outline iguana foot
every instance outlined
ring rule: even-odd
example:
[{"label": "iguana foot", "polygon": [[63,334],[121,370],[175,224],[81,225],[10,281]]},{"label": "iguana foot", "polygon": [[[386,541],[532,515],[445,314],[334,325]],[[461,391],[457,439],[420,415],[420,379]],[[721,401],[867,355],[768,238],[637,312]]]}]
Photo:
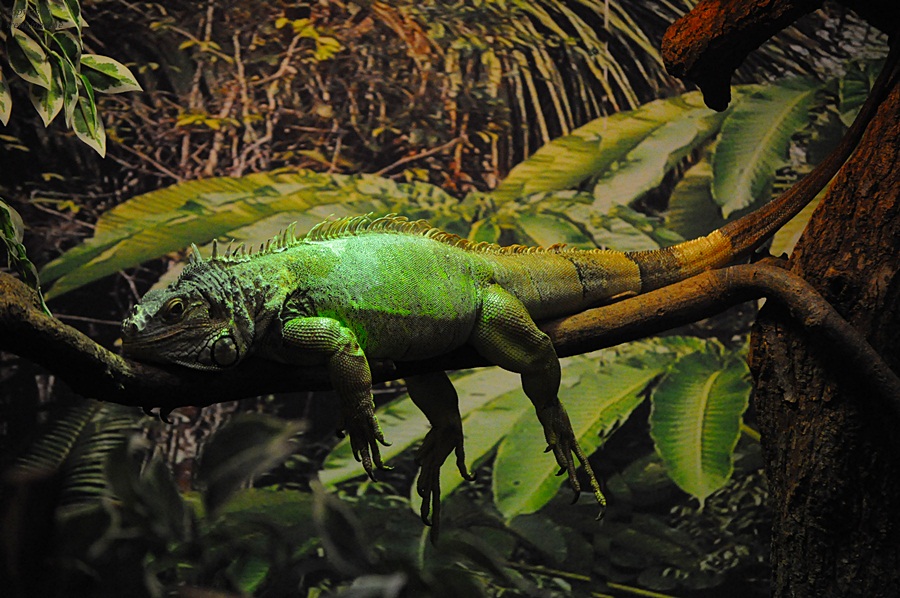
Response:
[{"label": "iguana foot", "polygon": [[362,464],[369,478],[375,481],[374,469],[387,469],[382,460],[378,443],[387,446],[391,445],[385,439],[382,431],[373,412],[364,411],[348,419],[345,423],[346,432],[349,434],[351,447],[355,459]]},{"label": "iguana foot", "polygon": [[581,490],[581,486],[576,475],[575,457],[584,468],[589,480],[592,491],[601,508],[598,520],[603,518],[607,503],[586,455],[578,443],[567,414],[561,403],[557,401],[556,403],[542,410],[538,415],[543,427],[548,447],[545,452],[553,452],[560,469],[558,475],[567,474],[570,485],[574,491],[573,503],[577,501]]},{"label": "iguana foot", "polygon": [[455,424],[438,425],[432,428],[426,435],[416,455],[416,462],[420,467],[420,472],[417,484],[417,492],[422,499],[420,514],[423,522],[427,525],[433,525],[436,531],[439,525],[440,511],[440,469],[451,452],[455,452],[457,468],[464,479],[471,481],[475,479],[473,475],[469,473],[466,467],[463,437],[461,422]]}]

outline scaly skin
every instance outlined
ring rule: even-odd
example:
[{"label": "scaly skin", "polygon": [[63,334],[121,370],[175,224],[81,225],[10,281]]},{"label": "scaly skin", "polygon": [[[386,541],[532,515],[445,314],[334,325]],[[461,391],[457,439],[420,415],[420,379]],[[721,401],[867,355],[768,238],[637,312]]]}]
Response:
[{"label": "scaly skin", "polygon": [[[300,240],[287,233],[255,255],[233,252],[203,261],[196,250],[181,277],[167,289],[149,292],[123,324],[124,353],[135,358],[212,370],[230,367],[252,354],[287,364],[326,366],[342,403],[343,427],[348,431],[353,452],[370,477],[382,464],[378,443],[386,443],[374,413],[368,359],[400,361],[432,357],[468,344],[493,363],[521,374],[524,391],[534,405],[549,447],[577,494],[576,457],[585,469],[599,504],[606,502],[557,394],[560,382],[560,364],[549,338],[537,328],[534,321],[574,313],[617,297],[633,295],[729,261],[734,255],[726,239],[719,233],[665,250],[634,253],[564,248],[509,248],[472,243],[417,222],[390,215],[383,218],[356,217],[323,223]],[[423,499],[422,520],[439,523],[439,469],[451,452],[455,452],[460,473],[467,478],[457,394],[443,372],[408,380],[410,396],[433,424],[417,456],[423,470],[417,488]]]},{"label": "scaly skin", "polygon": [[[368,358],[399,361],[435,357],[467,343],[494,364],[521,374],[524,391],[534,405],[550,449],[578,495],[575,458],[583,464],[599,504],[606,502],[557,395],[561,370],[553,345],[534,321],[575,313],[605,302],[655,289],[724,265],[753,250],[815,197],[849,156],[896,74],[897,50],[895,46],[864,107],[837,148],[802,181],[776,201],[702,238],[661,250],[624,253],[602,250],[577,250],[556,246],[544,249],[474,244],[430,227],[425,221],[411,222],[396,216],[347,218],[318,225],[304,239],[296,240],[290,230],[253,255],[238,250],[219,257],[214,243],[212,259],[202,260],[196,247],[182,276],[166,289],[148,292],[123,324],[123,352],[134,358],[210,370],[229,368],[251,354],[287,364],[326,366],[342,403],[342,414],[354,454],[369,475],[382,465],[378,443],[386,443],[374,413]],[[417,457],[422,469],[417,489],[423,499],[422,518],[439,523],[439,468],[453,451],[461,474],[467,479],[457,395],[445,373],[433,373],[407,380],[410,395],[432,424]]]}]

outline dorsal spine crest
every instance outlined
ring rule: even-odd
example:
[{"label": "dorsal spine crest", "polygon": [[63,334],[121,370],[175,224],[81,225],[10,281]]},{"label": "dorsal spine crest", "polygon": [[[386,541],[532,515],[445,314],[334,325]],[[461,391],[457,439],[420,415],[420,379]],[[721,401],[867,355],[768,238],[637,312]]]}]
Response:
[{"label": "dorsal spine crest", "polygon": [[[375,218],[370,214],[344,217],[333,220],[327,219],[313,226],[304,237],[298,238],[295,233],[296,221],[262,244],[255,252],[252,246],[248,249],[243,241],[233,248],[234,241],[230,241],[224,252],[219,253],[217,239],[213,240],[210,261],[222,263],[244,262],[256,257],[282,251],[303,243],[319,242],[368,234],[402,234],[422,236],[470,252],[497,254],[528,254],[602,251],[598,249],[583,250],[558,243],[546,247],[521,245],[501,246],[487,241],[475,242],[432,226],[424,219],[412,221],[394,213]],[[196,246],[192,244],[191,263],[203,262],[203,258]]]}]

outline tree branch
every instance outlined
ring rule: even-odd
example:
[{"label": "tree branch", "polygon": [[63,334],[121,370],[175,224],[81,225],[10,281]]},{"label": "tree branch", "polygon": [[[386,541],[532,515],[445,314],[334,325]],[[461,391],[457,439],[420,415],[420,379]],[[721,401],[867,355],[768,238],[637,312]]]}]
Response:
[{"label": "tree branch", "polygon": [[[175,366],[167,367],[144,364],[125,359],[100,346],[80,332],[41,312],[35,305],[36,293],[12,276],[0,273],[0,350],[12,352],[41,365],[57,375],[79,394],[120,404],[159,407],[163,412],[181,406],[199,406],[268,393],[329,389],[328,375],[324,368],[292,367],[252,357],[233,369],[216,372],[203,372]],[[803,280],[775,266],[759,264],[737,266],[711,271],[659,290],[540,325],[551,338],[560,356],[570,356],[649,336],[711,315],[739,303],[764,296],[783,302],[810,333],[822,339],[844,363],[851,363],[861,382],[886,400],[900,415],[900,381],[871,347],[846,321]],[[484,366],[490,364],[470,349],[463,348],[438,358],[413,362],[371,364],[375,381],[383,381],[430,371]]]}]

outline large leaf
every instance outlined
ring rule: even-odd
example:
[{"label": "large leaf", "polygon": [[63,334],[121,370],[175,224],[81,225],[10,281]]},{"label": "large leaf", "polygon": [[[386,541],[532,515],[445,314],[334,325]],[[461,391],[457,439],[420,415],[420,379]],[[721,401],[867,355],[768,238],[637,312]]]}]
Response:
[{"label": "large leaf", "polygon": [[61,413],[14,464],[12,470],[22,472],[58,472],[61,477],[61,492],[60,503],[64,505],[97,498],[105,493],[107,486],[105,467],[108,456],[122,444],[127,436],[137,431],[139,427],[137,414],[134,410],[111,404],[85,399]]},{"label": "large leaf", "polygon": [[[543,146],[529,158],[511,170],[507,178],[494,190],[493,195],[498,202],[505,202],[534,193],[575,188],[586,179],[609,172],[619,163],[634,173],[635,179],[622,186],[625,195],[644,189],[652,178],[646,178],[647,172],[652,172],[656,178],[667,163],[675,161],[715,133],[722,117],[704,106],[699,92],[691,92],[677,97],[651,102],[633,111],[620,113],[594,120],[578,129]],[[629,157],[643,143],[648,143],[647,147],[636,152],[631,166],[627,166]],[[659,156],[654,153],[654,145],[665,157],[661,166]],[[670,123],[683,121],[690,124],[677,124],[667,128]]]},{"label": "large leaf", "polygon": [[51,84],[51,68],[44,50],[39,43],[26,33],[14,27],[11,31],[11,36],[7,38],[8,60],[13,69],[21,78],[30,83],[45,88],[49,88]]},{"label": "large leaf", "polygon": [[114,94],[132,91],[142,91],[141,87],[131,72],[127,67],[115,60],[105,56],[93,54],[84,54],[81,58],[81,64],[84,74],[92,84],[94,90],[106,93]]},{"label": "large leaf", "polygon": [[297,448],[292,438],[303,429],[303,425],[260,414],[242,414],[226,424],[205,444],[197,473],[198,481],[203,488],[204,505],[209,513],[214,512],[227,502],[232,495],[250,479],[271,469],[287,459]]},{"label": "large leaf", "polygon": [[186,182],[136,197],[105,213],[97,223],[95,236],[45,266],[40,275],[46,281],[57,280],[47,296],[54,297],[120,270],[183,248],[193,243],[202,244],[219,237],[228,240],[263,242],[265,237],[250,236],[241,229],[270,217],[290,212],[292,220],[298,221],[297,231],[302,232],[330,215],[340,216],[374,211],[380,213],[395,211],[418,217],[416,209],[455,202],[439,188],[423,183],[397,183],[387,179],[370,175],[335,175],[302,171],[259,173],[239,178],[213,178]]},{"label": "large leaf", "polygon": [[[494,442],[482,450],[475,448],[481,445],[478,430],[470,430],[474,434],[471,440],[469,427],[466,423],[473,413],[485,408],[489,412],[494,412],[499,408],[493,404],[502,401],[508,394],[521,395],[519,376],[497,369],[482,369],[464,373],[453,377],[453,383],[460,397],[460,413],[463,420],[467,441],[467,462],[471,466],[495,445],[501,436],[496,429],[490,428]],[[430,426],[424,415],[407,396],[405,395],[378,412],[378,419],[385,437],[392,445],[380,448],[383,459],[389,460],[416,444],[425,436]],[[321,482],[327,487],[332,487],[343,481],[365,475],[361,466],[354,458],[350,448],[349,439],[345,439],[329,454],[319,475]],[[442,482],[446,481],[449,489],[452,482],[451,476],[442,476]],[[446,467],[445,471],[452,469],[458,479],[458,473],[455,468]]]},{"label": "large leaf", "polygon": [[738,440],[741,417],[748,405],[750,390],[748,369],[742,355],[730,354],[723,358],[716,351],[704,351],[686,355],[676,362],[666,376],[652,392],[651,435],[672,479],[686,492],[698,498],[702,504],[706,497],[726,484],[733,470],[732,454]]},{"label": "large leaf", "polygon": [[597,201],[594,206],[605,207],[620,204],[628,204],[660,185],[668,172],[678,164],[701,143],[707,141],[725,118],[725,112],[708,114],[698,110],[689,113],[683,117],[665,124],[655,130],[627,155],[621,164],[614,170],[606,172],[594,186],[593,193]]},{"label": "large leaf", "polygon": [[[676,351],[665,346],[664,342],[634,343],[624,349],[603,351],[590,356],[580,356],[565,360],[560,397],[567,410],[578,442],[588,455],[595,451],[607,436],[619,426],[644,399],[644,391],[654,378],[662,374],[677,355]],[[545,454],[546,444],[542,428],[533,411],[529,410],[515,424],[512,430],[499,445],[495,462],[493,483],[495,502],[505,518],[535,512],[555,496],[565,478],[557,476],[558,466],[552,454]]]},{"label": "large leaf", "polygon": [[791,137],[809,123],[809,112],[818,91],[824,87],[823,83],[808,79],[791,79],[778,84],[761,87],[755,92],[738,99],[729,117],[723,125],[713,158],[713,174],[712,194],[726,218],[733,212],[749,206],[767,195],[777,167],[785,161]]},{"label": "large leaf", "polygon": [[691,239],[703,236],[725,224],[725,220],[712,197],[711,188],[713,173],[711,164],[708,159],[704,158],[688,169],[674,188],[669,201],[669,209],[666,215],[666,225],[687,239]]},{"label": "large leaf", "polygon": [[3,75],[2,70],[0,70],[0,124],[7,125],[10,117],[12,105],[12,98],[9,86],[7,81]]}]

